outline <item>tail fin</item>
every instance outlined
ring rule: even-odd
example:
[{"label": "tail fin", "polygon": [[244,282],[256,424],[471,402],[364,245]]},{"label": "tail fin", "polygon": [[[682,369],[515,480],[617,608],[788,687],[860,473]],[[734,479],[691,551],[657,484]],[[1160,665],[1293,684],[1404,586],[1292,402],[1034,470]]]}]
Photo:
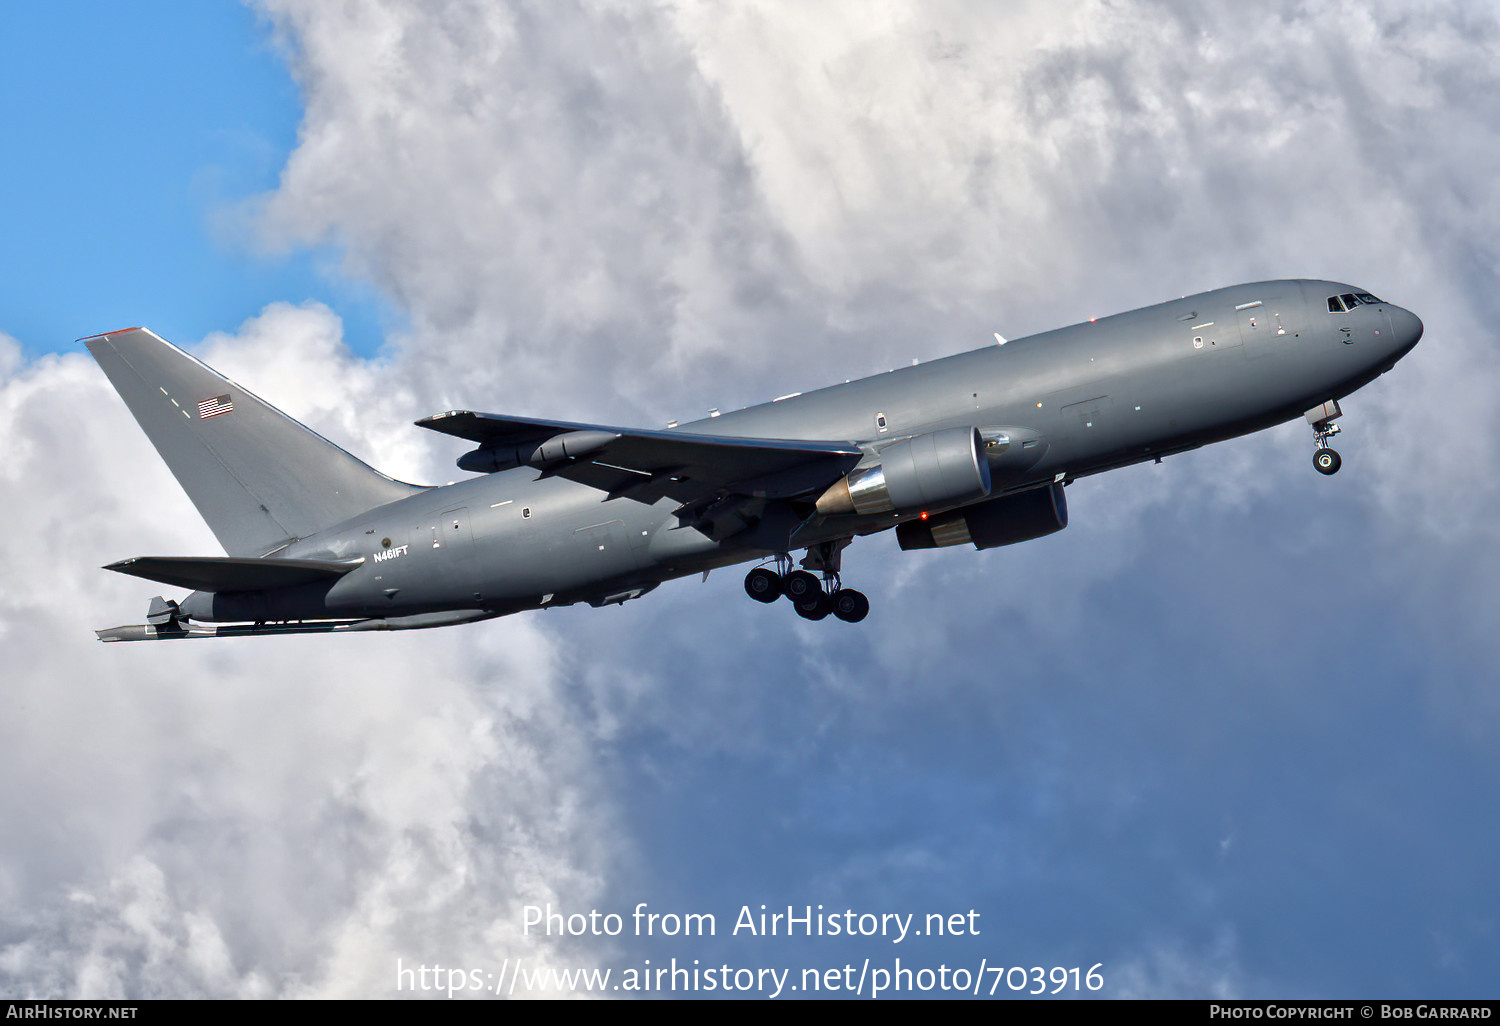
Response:
[{"label": "tail fin", "polygon": [[372,508],[410,495],[422,489],[386,477],[146,329],[134,328],[82,339],[227,553],[233,556],[263,556],[288,540],[303,537]]}]

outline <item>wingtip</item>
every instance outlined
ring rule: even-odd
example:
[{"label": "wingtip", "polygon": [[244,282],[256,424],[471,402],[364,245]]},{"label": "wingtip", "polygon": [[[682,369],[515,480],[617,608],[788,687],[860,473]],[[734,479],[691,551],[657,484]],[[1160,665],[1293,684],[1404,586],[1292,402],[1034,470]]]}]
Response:
[{"label": "wingtip", "polygon": [[81,338],[76,341],[80,344],[86,344],[105,339],[113,336],[146,330],[140,326],[135,326],[122,329],[118,329],[103,333]]},{"label": "wingtip", "polygon": [[446,419],[458,416],[472,415],[472,412],[467,410],[449,410],[422,418],[414,422],[415,425],[420,427],[429,428],[436,423]]}]

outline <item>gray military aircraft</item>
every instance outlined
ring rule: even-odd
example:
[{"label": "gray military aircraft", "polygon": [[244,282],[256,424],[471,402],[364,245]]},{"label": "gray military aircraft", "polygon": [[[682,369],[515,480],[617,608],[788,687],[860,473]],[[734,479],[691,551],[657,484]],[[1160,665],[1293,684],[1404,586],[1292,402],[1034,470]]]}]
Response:
[{"label": "gray military aircraft", "polygon": [[473,444],[456,465],[479,476],[442,487],[416,487],[385,476],[147,330],[135,327],[83,340],[228,554],[223,557],[146,556],[111,564],[106,568],[192,591],[180,601],[153,598],[144,624],[98,631],[101,641],[122,641],[433,627],[582,602],[601,607],[639,597],[667,580],[754,559],[745,590],[762,603],[786,596],[802,618],[861,621],[870,610],[866,595],[840,584],[841,553],[854,537],[894,528],[902,550],[970,544],[982,550],[1048,535],[1067,526],[1064,486],[1078,477],[1167,456],[1305,416],[1313,431],[1315,469],[1333,475],[1342,462],[1327,440],[1339,431],[1340,400],[1386,371],[1417,344],[1424,327],[1416,315],[1350,285],[1324,281],[1282,280],[1234,286],[975,350],[659,431],[451,410],[416,422]]}]

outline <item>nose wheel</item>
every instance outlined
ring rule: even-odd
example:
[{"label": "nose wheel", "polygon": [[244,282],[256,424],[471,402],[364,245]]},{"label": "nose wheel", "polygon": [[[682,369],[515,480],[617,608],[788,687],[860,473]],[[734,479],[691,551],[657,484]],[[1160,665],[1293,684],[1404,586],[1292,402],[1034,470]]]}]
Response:
[{"label": "nose wheel", "polygon": [[744,585],[748,596],[767,605],[784,595],[793,605],[798,616],[813,621],[826,619],[830,614],[846,622],[854,623],[862,621],[869,614],[869,599],[861,591],[842,587],[838,573],[839,551],[845,543],[826,543],[809,549],[808,557],[802,561],[803,568],[793,570],[791,556],[783,554],[776,557],[775,568],[765,565],[754,568],[746,576]]},{"label": "nose wheel", "polygon": [[1316,470],[1322,475],[1332,475],[1338,472],[1342,464],[1341,456],[1329,444],[1330,439],[1342,431],[1334,421],[1341,416],[1341,410],[1336,400],[1332,400],[1308,411],[1305,415],[1313,430],[1315,450],[1313,456],[1313,463]]}]

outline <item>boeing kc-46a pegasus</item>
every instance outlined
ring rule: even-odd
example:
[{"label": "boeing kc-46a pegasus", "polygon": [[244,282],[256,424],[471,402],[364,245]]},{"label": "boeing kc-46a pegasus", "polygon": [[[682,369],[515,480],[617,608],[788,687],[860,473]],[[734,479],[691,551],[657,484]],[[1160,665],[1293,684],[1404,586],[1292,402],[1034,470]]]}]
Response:
[{"label": "boeing kc-46a pegasus", "polygon": [[582,602],[599,607],[638,598],[667,580],[753,560],[745,591],[763,603],[786,597],[801,617],[859,622],[870,610],[865,594],[841,585],[841,553],[853,538],[894,528],[902,550],[962,545],[985,549],[1048,535],[1067,526],[1065,486],[1075,478],[1166,456],[1305,416],[1313,431],[1315,469],[1331,476],[1342,462],[1327,441],[1338,432],[1339,401],[1394,366],[1420,339],[1424,326],[1414,314],[1350,285],[1324,281],[1284,280],[1234,286],[971,351],[660,431],[451,411],[416,422],[470,443],[457,466],[478,476],[442,487],[419,487],[388,478],[147,330],[135,328],[87,338],[85,343],[228,554],[222,557],[145,556],[114,563],[107,568],[191,591],[184,599],[153,598],[144,624],[97,632],[105,642],[433,627]]}]

